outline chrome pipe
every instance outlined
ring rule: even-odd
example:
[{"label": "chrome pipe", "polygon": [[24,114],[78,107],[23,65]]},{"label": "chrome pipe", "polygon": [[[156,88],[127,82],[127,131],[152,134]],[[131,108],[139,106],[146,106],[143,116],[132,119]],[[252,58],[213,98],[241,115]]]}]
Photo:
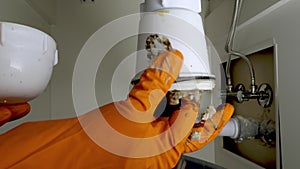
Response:
[{"label": "chrome pipe", "polygon": [[235,39],[237,25],[239,17],[242,4],[242,0],[236,0],[235,3],[233,16],[231,25],[227,40],[225,46],[225,50],[227,53],[229,58],[226,66],[226,72],[227,84],[227,88],[229,92],[232,92],[232,85],[230,73],[231,57],[233,55],[237,56],[243,59],[247,64],[249,68],[251,79],[251,90],[250,88],[251,93],[255,93],[256,89],[255,78],[254,69],[252,64],[250,60],[243,54],[237,51],[234,51],[233,48],[234,39]]}]

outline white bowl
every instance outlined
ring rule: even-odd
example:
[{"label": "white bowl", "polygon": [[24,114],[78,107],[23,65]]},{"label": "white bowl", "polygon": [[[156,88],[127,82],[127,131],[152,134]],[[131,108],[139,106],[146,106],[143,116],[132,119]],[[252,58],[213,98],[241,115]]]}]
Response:
[{"label": "white bowl", "polygon": [[56,42],[47,34],[41,31],[31,27],[14,23],[0,22],[0,104],[10,104],[26,102],[38,97],[46,88],[52,75],[53,66],[57,64],[58,59],[56,46]]}]

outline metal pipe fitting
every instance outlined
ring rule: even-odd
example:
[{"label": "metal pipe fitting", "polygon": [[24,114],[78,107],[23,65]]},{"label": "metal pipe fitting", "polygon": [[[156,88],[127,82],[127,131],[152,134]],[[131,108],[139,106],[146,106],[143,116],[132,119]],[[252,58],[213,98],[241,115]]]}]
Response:
[{"label": "metal pipe fitting", "polygon": [[233,55],[237,56],[243,59],[247,64],[249,68],[251,79],[251,86],[250,91],[251,93],[255,93],[256,89],[255,79],[255,75],[253,66],[250,60],[243,54],[237,51],[233,50],[233,46],[234,40],[236,33],[236,31],[238,20],[240,13],[242,2],[242,0],[236,0],[235,3],[233,16],[231,25],[227,40],[225,46],[225,50],[229,56],[226,68],[227,86],[228,92],[232,92],[232,86],[230,73],[231,57]]}]

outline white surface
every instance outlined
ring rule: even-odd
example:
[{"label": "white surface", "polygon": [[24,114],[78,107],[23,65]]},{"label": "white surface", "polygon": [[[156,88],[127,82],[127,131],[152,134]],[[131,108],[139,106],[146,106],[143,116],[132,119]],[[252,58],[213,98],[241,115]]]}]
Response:
[{"label": "white surface", "polygon": [[[19,1],[11,0],[1,0],[0,3],[0,21],[3,22],[12,22],[26,25],[37,28],[38,29],[43,31],[44,32],[51,33],[51,28],[49,24],[34,10],[33,9],[26,1],[27,0],[17,0]],[[51,1],[53,0],[48,0]]]},{"label": "white surface", "polygon": [[56,22],[56,15],[57,9],[56,0],[23,0],[27,3],[45,20],[49,25],[54,25]]},{"label": "white surface", "polygon": [[10,104],[30,101],[40,95],[46,88],[51,77],[53,67],[57,58],[56,43],[49,35],[34,28],[23,25],[5,22],[0,22],[0,98],[0,103],[8,103]]},{"label": "white surface", "polygon": [[[59,64],[55,67],[51,83],[52,91],[51,89],[52,115],[52,119],[71,117],[76,116],[73,103],[72,94],[72,77],[75,63],[82,47],[88,39],[97,31],[105,25],[124,16],[135,13],[139,13],[139,5],[142,0],[124,1],[115,0],[103,1],[97,1],[92,5],[83,5],[78,1],[63,0],[61,1],[57,1],[58,9],[57,17],[59,15],[56,26],[53,29],[54,37],[59,45],[59,55],[63,57],[59,57]],[[127,64],[121,64],[123,59],[125,59],[137,50],[137,37],[133,37],[131,38],[125,39],[111,49],[107,54],[98,69],[97,76],[95,80],[96,89],[96,93],[91,93],[92,95],[96,95],[99,105],[103,105],[110,102],[114,99],[126,98],[130,84],[128,83],[128,79],[132,80],[132,75],[135,71],[135,63],[129,65]],[[115,70],[119,70],[118,66],[122,67],[120,78],[113,78]],[[134,25],[124,25],[111,31],[119,32],[118,29],[125,30]],[[86,112],[94,108],[91,104],[82,103],[82,106],[86,107]],[[89,50],[89,53],[94,56],[98,55],[97,51]],[[91,102],[91,97],[84,97],[87,103]],[[108,39],[100,39],[98,45]],[[90,65],[86,65],[86,70],[90,70]],[[84,79],[86,75],[83,75],[82,83],[85,83]],[[82,89],[82,93],[86,93],[86,89]]]}]

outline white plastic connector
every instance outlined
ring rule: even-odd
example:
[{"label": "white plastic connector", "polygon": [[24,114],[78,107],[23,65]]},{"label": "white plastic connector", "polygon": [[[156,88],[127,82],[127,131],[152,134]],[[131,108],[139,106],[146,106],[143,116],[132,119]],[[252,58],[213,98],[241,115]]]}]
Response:
[{"label": "white plastic connector", "polygon": [[56,66],[54,65],[58,64],[58,49],[57,51],[56,49],[54,58],[54,62],[53,66]]},{"label": "white plastic connector", "polygon": [[201,133],[199,132],[194,131],[191,133],[190,140],[193,141],[200,140],[201,138]]},{"label": "white plastic connector", "polygon": [[187,9],[194,12],[199,13],[201,12],[201,0],[145,0],[145,3],[141,6],[143,6],[143,11],[141,12],[149,12],[163,9],[174,8],[180,8]]},{"label": "white plastic connector", "polygon": [[2,45],[3,46],[5,41],[5,37],[4,39],[5,36],[4,29],[4,24],[0,24],[0,45]]},{"label": "white plastic connector", "polygon": [[201,11],[201,0],[183,0],[185,1],[181,0],[162,0],[162,3],[163,7],[168,8],[183,8],[191,10],[195,12],[200,13]]},{"label": "white plastic connector", "polygon": [[225,126],[221,132],[218,136],[224,136],[231,137],[233,139],[237,139],[239,136],[240,131],[239,127],[238,120],[234,118],[231,118],[230,120]]}]

